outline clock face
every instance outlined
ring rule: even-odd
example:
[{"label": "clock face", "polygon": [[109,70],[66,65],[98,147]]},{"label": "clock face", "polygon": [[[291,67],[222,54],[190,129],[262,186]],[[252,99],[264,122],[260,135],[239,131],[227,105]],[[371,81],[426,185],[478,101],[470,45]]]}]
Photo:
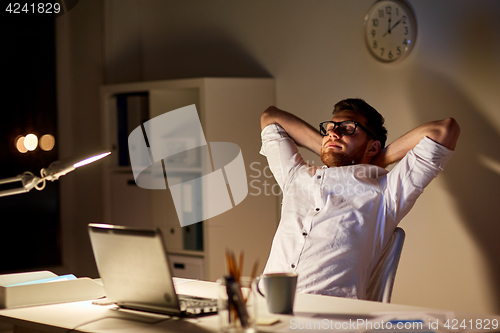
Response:
[{"label": "clock face", "polygon": [[416,22],[411,8],[402,1],[397,0],[387,1],[377,1],[371,8],[370,8],[364,19],[366,43],[372,55],[378,60],[384,62],[390,62],[401,59],[411,51],[415,42],[416,34]]}]

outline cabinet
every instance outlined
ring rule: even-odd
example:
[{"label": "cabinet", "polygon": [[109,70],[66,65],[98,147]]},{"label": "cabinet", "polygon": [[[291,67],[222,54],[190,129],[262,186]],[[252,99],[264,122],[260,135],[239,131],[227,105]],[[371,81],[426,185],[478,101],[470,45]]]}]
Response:
[{"label": "cabinet", "polygon": [[[265,158],[259,154],[260,146],[260,113],[274,103],[274,80],[270,78],[198,78],[190,79],[131,83],[103,86],[101,90],[103,145],[113,152],[104,164],[104,204],[105,222],[111,224],[158,228],[162,230],[169,255],[177,264],[174,270],[178,276],[204,279],[214,281],[226,273],[225,252],[228,248],[236,253],[243,252],[245,260],[243,274],[249,274],[254,262],[258,259],[261,272],[268,256],[278,219],[276,196],[263,190],[266,185],[273,182],[264,171],[267,164]],[[182,227],[169,190],[147,190],[135,185],[132,168],[128,165],[126,139],[133,127],[157,116],[192,104],[196,106],[204,133],[207,142],[230,142],[239,146],[243,157],[249,189],[245,199],[228,211],[195,224]],[[198,188],[190,188],[189,193],[194,203],[218,199]],[[179,170],[179,177],[195,177],[206,165]],[[127,115],[123,116],[123,105],[127,106]]]}]

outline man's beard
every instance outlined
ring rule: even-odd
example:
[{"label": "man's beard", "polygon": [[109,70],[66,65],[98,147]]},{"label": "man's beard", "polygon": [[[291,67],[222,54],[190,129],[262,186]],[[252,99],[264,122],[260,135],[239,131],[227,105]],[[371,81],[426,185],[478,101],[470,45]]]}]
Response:
[{"label": "man's beard", "polygon": [[367,146],[368,142],[365,142],[364,144],[358,147],[352,152],[342,152],[324,151],[324,147],[322,147],[321,152],[321,159],[324,164],[328,167],[335,167],[351,165],[356,164],[360,164],[364,156],[364,153]]}]

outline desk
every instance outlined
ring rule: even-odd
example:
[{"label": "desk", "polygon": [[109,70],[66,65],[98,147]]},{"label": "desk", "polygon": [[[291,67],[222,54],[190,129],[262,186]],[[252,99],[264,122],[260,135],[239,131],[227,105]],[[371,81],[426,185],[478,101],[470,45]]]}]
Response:
[{"label": "desk", "polygon": [[[22,308],[0,310],[0,321],[14,325],[16,333],[39,332],[52,332],[57,333],[70,332],[95,332],[104,333],[127,332],[184,332],[189,333],[198,332],[202,333],[217,332],[218,328],[218,316],[212,316],[194,319],[167,319],[163,316],[149,315],[145,316],[121,311],[113,310],[113,306],[105,306],[93,305],[91,301],[67,303]],[[483,325],[489,320],[497,320],[500,325],[500,316],[456,313],[409,306],[347,299],[298,293],[295,299],[294,316],[280,315],[280,322],[271,326],[258,326],[260,332],[329,332],[352,331],[361,332],[365,329],[354,329],[346,324],[350,321],[354,322],[370,318],[375,321],[395,315],[400,316],[410,313],[414,316],[431,315],[434,321],[439,320],[440,328],[446,331],[443,327],[445,318],[456,319],[458,323],[464,322],[469,325],[479,319]],[[216,297],[217,284],[212,282],[189,280],[177,280],[176,287],[178,293],[206,297]],[[476,330],[469,327],[465,330],[449,330],[449,332],[494,332],[500,329],[494,330],[490,323],[490,329]],[[264,298],[259,298],[259,315],[269,316]],[[317,322],[316,331],[312,328]],[[340,323],[336,329],[334,323]],[[341,323],[346,323],[343,330]]]}]

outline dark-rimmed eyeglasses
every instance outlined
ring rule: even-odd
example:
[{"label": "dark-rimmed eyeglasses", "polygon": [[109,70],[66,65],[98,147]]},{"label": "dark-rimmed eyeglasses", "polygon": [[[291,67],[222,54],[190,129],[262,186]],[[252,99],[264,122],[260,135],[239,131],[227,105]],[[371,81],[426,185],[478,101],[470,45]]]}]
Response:
[{"label": "dark-rimmed eyeglasses", "polygon": [[340,134],[349,136],[354,134],[358,126],[362,129],[370,136],[374,139],[378,140],[376,136],[369,130],[364,126],[355,121],[347,120],[341,122],[327,121],[321,122],[319,125],[320,134],[323,136],[327,136],[330,131],[334,131],[338,127]]}]

